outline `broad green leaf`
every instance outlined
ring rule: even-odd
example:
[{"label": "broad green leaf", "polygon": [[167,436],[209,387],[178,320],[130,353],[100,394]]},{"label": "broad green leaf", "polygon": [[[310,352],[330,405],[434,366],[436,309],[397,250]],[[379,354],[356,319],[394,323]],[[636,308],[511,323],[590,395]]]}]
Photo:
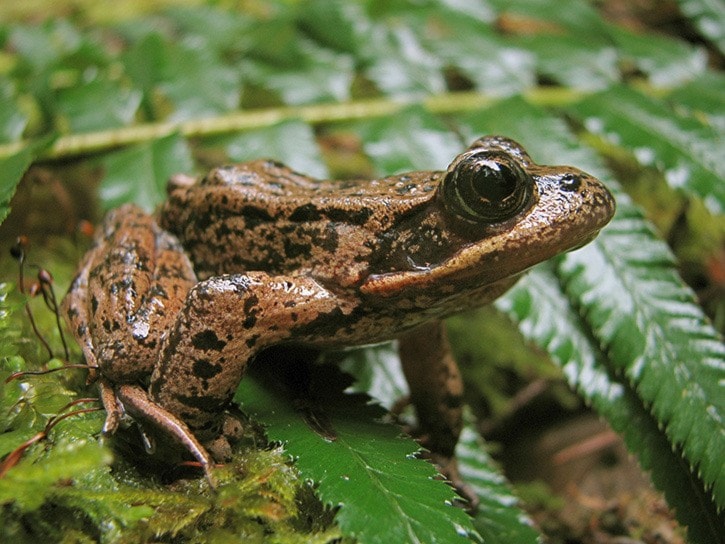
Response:
[{"label": "broad green leaf", "polygon": [[[466,14],[453,16],[441,17],[433,31],[427,30],[421,33],[421,38],[427,49],[435,51],[448,65],[458,68],[464,76],[470,79],[478,90],[493,95],[501,96],[514,94],[535,85],[535,56],[529,51],[507,45],[494,31],[492,27]],[[488,53],[482,55],[482,50]]]},{"label": "broad green leaf", "polygon": [[177,133],[166,137],[107,155],[102,161],[106,174],[100,185],[99,191],[103,209],[107,210],[128,202],[133,202],[150,211],[165,198],[166,183],[173,174],[182,173],[191,173],[194,164],[187,143]]},{"label": "broad green leaf", "polygon": [[691,118],[680,116],[660,101],[625,87],[616,87],[586,98],[569,110],[582,121],[588,130],[604,137],[614,144],[631,149],[637,159],[644,165],[652,165],[662,170],[669,184],[699,196],[713,213],[725,213],[725,168],[721,159],[725,154],[725,140],[712,129]]},{"label": "broad green leaf", "polygon": [[0,223],[6,218],[10,211],[10,201],[15,192],[17,186],[26,170],[30,166],[32,159],[32,154],[29,148],[26,148],[14,155],[3,158],[0,158],[0,189]]},{"label": "broad green leaf", "polygon": [[[518,499],[513,495],[505,478],[487,453],[478,433],[471,415],[466,412],[464,427],[456,451],[460,472],[465,482],[479,496],[480,504],[472,522],[486,543],[503,544],[514,542],[523,544],[538,542],[538,534],[527,515],[518,508]],[[391,344],[381,346],[352,352],[341,362],[341,367],[355,376],[357,381],[347,390],[367,392],[389,410],[409,392],[396,351]]]},{"label": "broad green leaf", "polygon": [[15,92],[13,83],[6,79],[0,77],[0,143],[12,142],[18,140],[21,136],[27,124],[27,119],[25,115],[19,111],[15,98]]},{"label": "broad green leaf", "polygon": [[213,145],[222,145],[226,150],[227,154],[231,160],[242,162],[261,158],[282,159],[286,165],[304,174],[324,179],[330,177],[311,128],[308,124],[298,121],[291,120],[267,128],[237,134],[216,139]]},{"label": "broad green leaf", "polygon": [[671,255],[664,244],[656,239],[634,208],[621,197],[619,217],[602,234],[593,250],[570,253],[558,268],[570,299],[581,301],[582,311],[593,332],[606,350],[612,370],[623,374],[663,427],[672,444],[683,450],[683,455],[713,493],[719,507],[725,506],[725,466],[722,461],[725,453],[725,396],[721,387],[725,380],[725,347],[695,302],[694,295],[677,276]]},{"label": "broad green leaf", "polygon": [[91,82],[75,86],[61,91],[57,97],[57,113],[60,125],[74,133],[78,133],[96,131],[119,127],[129,124],[133,121],[141,99],[141,92],[133,89],[123,88],[117,84],[107,80],[97,79]]},{"label": "broad green leaf", "polygon": [[368,31],[367,46],[362,50],[363,61],[366,65],[365,74],[383,92],[390,95],[408,95],[438,93],[445,90],[445,82],[442,71],[444,67],[442,60],[432,52],[426,49],[414,32],[411,27],[399,24],[394,21],[381,21],[374,24]]},{"label": "broad green leaf", "polygon": [[[453,506],[454,492],[447,484],[433,478],[436,470],[428,463],[413,456],[420,447],[411,439],[401,437],[397,427],[379,422],[385,411],[369,403],[366,395],[342,393],[347,383],[340,374],[328,366],[314,383],[324,384],[312,403],[313,417],[305,417],[305,408],[296,411],[293,401],[268,384],[252,378],[242,381],[236,397],[243,409],[265,425],[269,439],[282,442],[303,477],[312,479],[317,485],[317,494],[324,503],[339,508],[336,519],[344,534],[355,538],[362,543],[411,542],[461,542],[476,535],[469,518],[462,509]],[[309,421],[324,421],[324,431],[334,433],[334,441],[311,428]]]},{"label": "broad green leaf", "polygon": [[698,78],[678,87],[668,94],[666,100],[679,112],[684,109],[694,117],[703,119],[721,134],[725,134],[725,75],[719,72],[707,72]]},{"label": "broad green leaf", "polygon": [[576,303],[562,292],[559,278],[553,263],[546,263],[525,276],[497,305],[517,320],[524,335],[546,349],[564,372],[568,381],[623,438],[629,449],[636,454],[643,469],[649,471],[654,484],[663,491],[681,523],[688,527],[689,543],[703,544],[721,541],[719,532],[724,521],[722,512],[718,513],[700,479],[689,470],[678,449],[674,449],[661,429],[661,425],[652,415],[635,390],[608,363],[606,354],[600,350],[589,326],[582,318]]},{"label": "broad green leaf", "polygon": [[455,156],[462,151],[463,147],[454,134],[438,119],[421,108],[414,107],[399,113],[394,117],[383,118],[361,123],[353,128],[360,134],[366,154],[370,157],[379,173],[386,175],[418,169],[445,169]]},{"label": "broad green leaf", "polygon": [[27,65],[38,71],[45,69],[63,57],[77,52],[83,42],[83,38],[79,30],[67,20],[62,19],[47,21],[41,25],[19,25],[12,28],[9,37],[9,41],[13,48],[21,57],[23,64]]},{"label": "broad green leaf", "polygon": [[605,88],[619,80],[620,76],[616,49],[612,46],[590,41],[577,35],[552,35],[539,34],[517,38],[514,42],[517,46],[533,53],[536,57],[536,71],[545,77],[561,85],[584,90],[595,90]]},{"label": "broad green leaf", "polygon": [[237,71],[222,64],[208,51],[192,45],[174,44],[167,44],[162,80],[159,88],[171,101],[173,109],[170,119],[175,121],[208,116],[235,109],[239,103],[241,89],[240,78]]},{"label": "broad green leaf", "polygon": [[523,544],[540,542],[539,532],[534,529],[532,520],[519,508],[519,499],[513,495],[506,479],[486,451],[480,437],[473,424],[472,417],[468,416],[456,449],[461,475],[466,483],[473,489],[479,498],[480,504],[474,519],[474,525],[481,535],[485,544],[507,544],[512,543]]},{"label": "broad green leaf", "polygon": [[725,54],[725,6],[718,0],[677,0],[683,14],[687,16],[695,25],[702,34],[716,46],[721,54]]},{"label": "broad green leaf", "polygon": [[538,0],[487,0],[495,8],[499,16],[511,16],[532,25],[532,30],[550,33],[559,34],[563,28],[584,38],[590,43],[598,42],[602,43],[606,42],[602,33],[604,22],[591,3],[577,0],[562,0],[555,2],[556,9],[552,9],[552,4]]},{"label": "broad green leaf", "polygon": [[298,61],[293,67],[272,65],[267,63],[250,61],[245,64],[243,71],[246,79],[261,87],[272,90],[279,95],[285,104],[295,105],[328,101],[344,101],[350,98],[350,88],[354,75],[352,57],[321,48],[310,41],[299,39],[297,51]]},{"label": "broad green leaf", "polygon": [[209,5],[189,5],[187,6],[174,6],[167,12],[169,19],[176,24],[175,32],[183,35],[186,41],[195,44],[199,48],[211,51],[219,58],[232,57],[242,54],[255,44],[255,28],[259,25],[257,21],[241,10],[220,9]]},{"label": "broad green leaf", "polygon": [[[169,119],[173,121],[180,121],[200,117],[206,117],[236,109],[239,103],[241,90],[240,76],[238,71],[226,65],[214,56],[213,52],[194,43],[188,44],[163,39],[159,33],[146,35],[124,56],[125,68],[134,80],[147,94],[156,91],[168,99],[171,111]],[[147,109],[151,108],[151,96],[145,97]],[[162,117],[161,112],[153,111],[153,117]]]},{"label": "broad green leaf", "polygon": [[615,25],[608,25],[607,31],[614,41],[619,51],[619,56],[632,63],[637,70],[647,75],[653,84],[659,86],[670,86],[690,80],[704,72],[707,66],[707,55],[704,49],[693,47],[682,41],[651,33],[636,33]]},{"label": "broad green leaf", "polygon": [[360,47],[371,24],[371,20],[365,12],[362,2],[350,2],[346,0],[312,0],[300,5],[298,16],[298,22],[303,30],[317,41],[323,45],[339,51],[355,54],[359,51]]}]

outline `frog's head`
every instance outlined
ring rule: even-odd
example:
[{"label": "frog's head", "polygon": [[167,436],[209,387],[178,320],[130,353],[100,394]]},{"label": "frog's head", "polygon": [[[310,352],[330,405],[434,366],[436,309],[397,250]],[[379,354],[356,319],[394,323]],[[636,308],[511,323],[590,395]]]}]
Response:
[{"label": "frog's head", "polygon": [[[456,157],[441,177],[435,197],[418,227],[419,234],[412,234],[396,248],[411,265],[407,269],[371,274],[361,288],[364,293],[384,297],[406,296],[424,289],[434,289],[442,294],[470,290],[514,277],[532,266],[563,252],[577,248],[591,241],[614,214],[615,204],[612,195],[600,181],[583,171],[567,166],[544,166],[535,164],[519,144],[507,138],[488,136],[477,140],[463,153]],[[426,231],[437,232],[426,240]],[[429,249],[437,243],[440,249]]]}]

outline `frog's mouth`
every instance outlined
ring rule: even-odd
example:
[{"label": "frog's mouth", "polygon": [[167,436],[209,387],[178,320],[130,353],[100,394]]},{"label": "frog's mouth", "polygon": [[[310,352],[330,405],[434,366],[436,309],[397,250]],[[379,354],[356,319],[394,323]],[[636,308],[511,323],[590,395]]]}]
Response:
[{"label": "frog's mouth", "polygon": [[572,252],[578,250],[587,245],[597,238],[601,230],[602,229],[598,229],[588,236],[583,239],[582,241],[564,252],[565,253]]}]

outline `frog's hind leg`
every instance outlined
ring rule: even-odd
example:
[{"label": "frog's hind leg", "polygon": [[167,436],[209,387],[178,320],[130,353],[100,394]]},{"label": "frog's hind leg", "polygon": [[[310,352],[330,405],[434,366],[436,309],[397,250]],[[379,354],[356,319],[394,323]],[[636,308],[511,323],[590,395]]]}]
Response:
[{"label": "frog's hind leg", "polygon": [[200,464],[211,487],[216,487],[211,472],[213,461],[208,452],[185,423],[176,416],[151,400],[145,390],[135,385],[122,385],[116,388],[115,393],[128,413],[135,418],[145,421],[166,432],[172,436],[189,451]]}]

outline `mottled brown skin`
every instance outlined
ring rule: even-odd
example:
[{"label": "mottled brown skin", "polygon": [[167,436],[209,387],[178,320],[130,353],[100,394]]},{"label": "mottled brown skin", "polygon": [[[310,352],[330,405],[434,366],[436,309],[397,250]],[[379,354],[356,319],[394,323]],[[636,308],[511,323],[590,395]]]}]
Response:
[{"label": "mottled brown skin", "polygon": [[[140,417],[168,429],[200,459],[207,452],[196,440],[215,444],[215,451],[229,452],[221,433],[227,407],[247,365],[264,348],[283,345],[328,348],[374,343],[400,337],[401,356],[426,445],[441,459],[451,459],[461,426],[461,379],[439,322],[443,317],[490,302],[508,289],[526,268],[590,241],[615,211],[612,197],[600,182],[575,168],[537,166],[515,142],[498,136],[478,139],[443,172],[417,172],[368,181],[322,181],[308,178],[274,162],[263,160],[215,169],[200,181],[181,175],[170,181],[169,198],[160,211],[159,225],[180,240],[201,281],[197,282],[186,257],[153,221],[135,207],[125,206],[106,218],[104,232],[86,258],[66,300],[67,314],[90,365],[97,360],[106,388],[114,388],[124,405]],[[490,171],[519,172],[515,191],[506,176],[501,189],[485,189],[471,201],[462,184],[470,179],[479,192],[481,164]],[[483,217],[500,196],[508,209]],[[148,395],[136,383],[153,368]],[[145,338],[136,334],[145,315],[151,325]],[[113,285],[128,287],[125,297],[114,291]],[[163,423],[167,413],[174,418],[173,425]],[[456,479],[454,463],[447,472]]]}]

